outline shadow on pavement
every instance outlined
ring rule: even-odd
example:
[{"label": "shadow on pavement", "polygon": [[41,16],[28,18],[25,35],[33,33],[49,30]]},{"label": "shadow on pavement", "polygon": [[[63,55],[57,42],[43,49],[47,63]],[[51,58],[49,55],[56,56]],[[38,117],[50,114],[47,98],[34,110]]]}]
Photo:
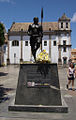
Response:
[{"label": "shadow on pavement", "polygon": [[0,72],[0,76],[4,76],[8,75],[8,73]]},{"label": "shadow on pavement", "polygon": [[4,102],[5,101],[10,99],[8,96],[8,92],[13,90],[15,89],[9,88],[4,88],[2,84],[0,86],[0,103]]}]

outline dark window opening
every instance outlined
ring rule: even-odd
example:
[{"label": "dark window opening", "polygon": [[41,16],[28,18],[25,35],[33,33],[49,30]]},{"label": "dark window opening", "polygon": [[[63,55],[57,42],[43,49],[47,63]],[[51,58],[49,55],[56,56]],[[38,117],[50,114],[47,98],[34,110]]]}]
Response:
[{"label": "dark window opening", "polygon": [[44,46],[47,46],[47,41],[44,41]]},{"label": "dark window opening", "polygon": [[64,40],[63,43],[63,45],[66,45],[66,40]]},{"label": "dark window opening", "polygon": [[63,52],[66,52],[66,47],[64,47],[63,50]]},{"label": "dark window opening", "polygon": [[56,46],[56,41],[53,41],[53,45]]},{"label": "dark window opening", "polygon": [[63,22],[61,22],[61,28],[63,28]]},{"label": "dark window opening", "polygon": [[66,24],[66,28],[68,28],[68,21]]},{"label": "dark window opening", "polygon": [[25,41],[25,46],[28,46],[28,41]]},{"label": "dark window opening", "polygon": [[19,41],[15,40],[12,42],[12,46],[19,46]]},{"label": "dark window opening", "polygon": [[49,28],[49,31],[51,31],[51,28]]}]

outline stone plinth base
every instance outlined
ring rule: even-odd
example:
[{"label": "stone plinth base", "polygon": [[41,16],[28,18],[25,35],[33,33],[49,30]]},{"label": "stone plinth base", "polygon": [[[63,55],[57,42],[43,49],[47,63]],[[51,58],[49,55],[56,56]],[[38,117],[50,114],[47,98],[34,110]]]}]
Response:
[{"label": "stone plinth base", "polygon": [[9,110],[18,111],[23,111],[40,112],[67,112],[68,110],[68,109],[65,104],[64,106],[62,99],[61,98],[61,94],[59,81],[58,72],[57,64],[44,64],[40,63],[42,64],[21,64],[20,67],[18,83],[16,93],[15,101],[13,106],[9,106]]},{"label": "stone plinth base", "polygon": [[20,112],[18,111],[25,112],[49,112],[53,113],[51,112],[56,113],[68,113],[68,107],[65,102],[63,98],[62,101],[62,106],[50,106],[36,105],[15,105],[13,100],[10,106],[9,104],[8,110],[11,111],[15,111]]}]

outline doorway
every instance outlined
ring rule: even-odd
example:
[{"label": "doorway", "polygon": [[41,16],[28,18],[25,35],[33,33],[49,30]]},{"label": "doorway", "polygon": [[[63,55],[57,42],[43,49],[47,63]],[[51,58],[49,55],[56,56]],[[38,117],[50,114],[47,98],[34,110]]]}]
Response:
[{"label": "doorway", "polygon": [[14,64],[16,64],[16,53],[14,53]]},{"label": "doorway", "polygon": [[63,63],[64,65],[67,64],[67,57],[63,57]]}]

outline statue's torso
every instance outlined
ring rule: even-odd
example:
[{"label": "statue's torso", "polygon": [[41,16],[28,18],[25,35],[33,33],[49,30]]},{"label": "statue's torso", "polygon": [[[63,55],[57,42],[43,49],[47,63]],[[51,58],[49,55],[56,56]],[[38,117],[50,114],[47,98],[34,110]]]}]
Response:
[{"label": "statue's torso", "polygon": [[41,32],[41,26],[38,24],[34,24],[30,25],[29,33],[30,31],[31,35],[32,36],[39,36],[39,35]]},{"label": "statue's torso", "polygon": [[36,52],[40,46],[41,42],[42,44],[42,39],[43,33],[42,26],[39,24],[35,22],[33,24],[29,25],[28,34],[30,37],[30,42],[32,53],[34,57],[35,61],[36,59]]}]

